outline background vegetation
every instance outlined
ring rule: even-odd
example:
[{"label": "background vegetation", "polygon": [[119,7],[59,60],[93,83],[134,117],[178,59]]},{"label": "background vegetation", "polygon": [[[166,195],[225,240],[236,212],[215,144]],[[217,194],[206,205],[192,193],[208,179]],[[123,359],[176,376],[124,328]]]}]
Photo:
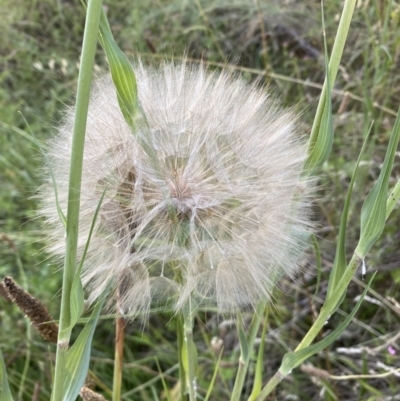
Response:
[{"label": "background vegetation", "polygon": [[[78,0],[2,0],[0,8],[0,221],[0,277],[10,275],[48,306],[54,317],[58,316],[61,279],[59,267],[44,253],[40,221],[36,218],[34,194],[40,183],[41,152],[18,133],[18,129],[27,130],[21,112],[38,138],[43,141],[52,135],[66,105],[72,104],[76,84],[84,21],[84,11]],[[344,198],[363,139],[372,121],[374,125],[369,147],[362,163],[353,196],[347,239],[348,251],[352,252],[359,233],[359,215],[362,202],[378,175],[400,100],[400,4],[390,0],[359,0],[333,96],[335,143],[330,159],[321,169],[319,197],[315,206],[315,218],[318,222],[322,256],[322,280],[317,287],[315,258],[312,254],[306,255],[297,282],[283,281],[268,317],[264,376],[269,377],[279,366],[283,354],[296,346],[309,327],[326,292],[326,282],[334,257],[336,237]],[[108,16],[116,41],[132,60],[141,57],[144,62],[157,63],[163,58],[180,59],[185,52],[190,59],[210,64],[210,68],[218,68],[218,64],[231,64],[249,81],[259,79],[287,107],[293,107],[302,113],[302,130],[305,135],[309,133],[324,76],[323,44],[319,3],[314,1],[229,0],[121,0],[108,3]],[[331,347],[294,372],[278,388],[275,395],[276,400],[400,400],[399,374],[382,378],[375,375],[400,366],[400,261],[400,211],[396,210],[367,260],[367,275],[378,269],[373,287],[353,323]],[[177,383],[176,337],[170,315],[152,315],[144,329],[138,321],[127,325],[123,400],[149,400],[164,399],[160,370],[170,389]],[[3,351],[13,392],[22,400],[49,400],[55,347],[45,343],[15,307],[0,298],[0,347]],[[213,372],[219,348],[223,344],[224,351],[215,389],[214,400],[224,400],[233,384],[239,352],[235,327],[222,317],[209,313],[199,317],[195,325],[196,342],[199,350],[199,392],[207,388]],[[113,319],[104,318],[95,335],[91,367],[98,391],[108,396],[112,381],[114,326]],[[325,14],[328,46],[333,42],[342,1],[332,0],[325,5]],[[350,310],[364,286],[361,275],[350,286],[341,314]],[[105,57],[99,47],[96,63],[97,74],[107,72]],[[391,186],[400,177],[400,160],[397,156]],[[336,326],[334,316],[327,324],[321,336],[328,334]],[[251,392],[252,372],[247,389]],[[348,376],[337,381],[333,376]],[[369,375],[354,378],[348,375]]]}]

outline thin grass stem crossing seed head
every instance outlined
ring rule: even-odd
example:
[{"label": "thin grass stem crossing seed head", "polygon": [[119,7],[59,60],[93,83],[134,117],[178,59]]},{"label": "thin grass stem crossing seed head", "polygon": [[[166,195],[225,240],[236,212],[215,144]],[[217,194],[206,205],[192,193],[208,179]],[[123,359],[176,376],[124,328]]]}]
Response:
[{"label": "thin grass stem crossing seed head", "polygon": [[[166,63],[155,69],[138,64],[134,66],[142,117],[133,131],[125,121],[119,107],[115,89],[109,76],[95,81],[90,100],[84,155],[78,245],[79,255],[83,252],[95,211],[105,188],[106,192],[83,268],[82,279],[87,288],[90,303],[98,298],[110,284],[119,299],[118,303],[124,313],[146,313],[155,305],[180,311],[187,305],[215,305],[220,312],[233,312],[245,308],[252,308],[262,299],[270,299],[274,288],[284,274],[293,275],[306,244],[311,226],[309,219],[311,185],[302,170],[306,155],[305,144],[296,132],[296,115],[282,109],[264,90],[248,84],[226,71],[212,73],[205,68]],[[73,110],[69,110],[51,144],[51,165],[56,178],[59,202],[66,211],[73,121]],[[57,213],[53,186],[46,174],[46,181],[40,192],[42,214],[48,227],[49,251],[63,256],[65,250],[64,232]]]}]

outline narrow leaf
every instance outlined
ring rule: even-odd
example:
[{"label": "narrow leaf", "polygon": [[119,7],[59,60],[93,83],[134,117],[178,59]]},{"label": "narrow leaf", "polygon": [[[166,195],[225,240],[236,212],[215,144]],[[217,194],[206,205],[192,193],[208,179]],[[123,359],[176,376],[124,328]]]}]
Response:
[{"label": "narrow leaf", "polygon": [[84,293],[81,279],[80,275],[76,274],[73,281],[71,288],[70,305],[70,312],[71,316],[70,325],[69,329],[71,330],[76,324],[78,320],[81,316],[83,312],[84,308]]},{"label": "narrow leaf", "polygon": [[319,167],[327,160],[332,149],[334,135],[332,115],[332,111],[330,91],[327,89],[327,98],[326,103],[327,105],[324,109],[320,124],[320,127],[316,143],[313,147],[311,152],[308,158],[306,166],[306,170],[311,171]]},{"label": "narrow leaf", "polygon": [[242,320],[240,316],[237,317],[237,322],[236,327],[237,325],[237,330],[240,347],[241,355],[240,357],[242,361],[243,362],[247,361],[249,357],[249,348],[248,339],[244,330],[243,324]]},{"label": "narrow leaf", "polygon": [[0,376],[1,390],[0,401],[13,401],[13,399],[10,388],[9,387],[7,376],[5,363],[3,357],[1,350],[0,351],[0,365],[1,363],[0,372]]},{"label": "narrow leaf", "polygon": [[[335,258],[332,270],[329,278],[327,295],[326,299],[329,299],[333,292],[338,291],[338,284],[347,266],[345,247],[347,224],[347,220],[353,187],[361,158],[364,152],[370,134],[372,130],[372,124],[371,124],[363,144],[356,163],[351,179],[345,201],[341,217],[341,221],[340,225]],[[337,309],[343,300],[346,293],[343,290],[343,295],[334,311],[332,313]]]},{"label": "narrow leaf", "polygon": [[104,302],[104,298],[97,303],[91,315],[89,320],[75,342],[67,353],[66,362],[66,375],[64,387],[63,401],[70,401],[75,400],[78,395],[80,390],[84,383],[86,378],[89,366],[91,347],[92,340],[96,325]]},{"label": "narrow leaf", "polygon": [[356,4],[356,0],[345,0],[343,11],[341,16],[337,33],[330,58],[329,69],[329,78],[330,84],[328,89],[328,80],[325,79],[315,118],[312,127],[308,148],[310,154],[317,140],[320,130],[321,121],[326,105],[326,94],[327,90],[331,91],[336,78],[348,33],[350,25]]},{"label": "narrow leaf", "polygon": [[164,391],[165,396],[167,399],[167,401],[172,401],[170,389],[169,389],[165,380],[164,375],[160,366],[158,359],[156,357],[154,358],[157,365],[158,370],[162,383]]},{"label": "narrow leaf", "polygon": [[372,246],[379,237],[384,229],[386,218],[386,208],[389,180],[394,160],[395,154],[400,138],[400,107],[399,109],[385,157],[382,169],[377,181],[370,192],[367,196],[362,207],[361,214],[361,230],[359,244],[354,252],[363,259]]},{"label": "narrow leaf", "polygon": [[139,113],[139,109],[137,91],[137,85],[135,76],[131,64],[126,56],[115,42],[104,10],[102,12],[100,24],[100,42],[107,56],[113,81],[117,91],[117,96],[120,107],[124,117],[128,124],[133,128],[135,127],[135,120]]},{"label": "narrow leaf", "polygon": [[322,261],[320,249],[317,239],[314,233],[311,236],[312,244],[313,242],[314,251],[316,259],[317,277],[317,281],[314,296],[315,297],[318,295],[320,287],[321,282],[322,266]]},{"label": "narrow leaf", "polygon": [[208,400],[211,395],[214,385],[219,369],[220,364],[223,351],[223,349],[221,349],[213,374],[212,378],[209,385],[204,401],[208,401]]},{"label": "narrow leaf", "polygon": [[257,358],[253,388],[252,392],[248,400],[249,401],[254,401],[257,397],[261,391],[263,378],[262,376],[264,363],[264,359],[265,341],[268,324],[267,325],[268,319],[268,310],[266,307],[266,314],[262,332],[260,344],[258,353]]},{"label": "narrow leaf", "polygon": [[[326,79],[325,104],[321,119],[318,124],[319,127],[317,137],[311,145],[311,148],[306,165],[306,169],[311,171],[322,165],[329,156],[332,148],[334,135],[332,113],[331,90],[332,90],[329,59],[326,38],[324,14],[322,6],[322,23],[324,43],[325,57]],[[311,136],[310,141],[313,140]]]},{"label": "narrow leaf", "polygon": [[82,283],[80,278],[83,265],[88,250],[95,225],[107,188],[105,188],[99,201],[92,219],[91,226],[89,232],[88,238],[86,242],[83,254],[78,267],[71,287],[70,308],[70,315],[71,315],[69,328],[66,330],[71,330],[75,325],[81,316],[83,312],[84,306],[84,293]]},{"label": "narrow leaf", "polygon": [[296,368],[298,366],[313,355],[319,352],[327,347],[336,340],[339,336],[347,327],[352,320],[359,308],[364,297],[369,289],[373,279],[374,279],[376,273],[374,273],[365,289],[357,303],[350,314],[347,317],[336,329],[325,338],[319,342],[294,352],[290,352],[284,355],[281,366],[279,370],[281,374],[285,376],[290,373],[292,369]]}]

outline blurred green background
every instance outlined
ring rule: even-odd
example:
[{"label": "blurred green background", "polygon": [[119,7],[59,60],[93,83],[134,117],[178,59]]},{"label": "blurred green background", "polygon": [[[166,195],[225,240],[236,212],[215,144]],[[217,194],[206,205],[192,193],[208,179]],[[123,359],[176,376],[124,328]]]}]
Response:
[{"label": "blurred green background", "polygon": [[[84,10],[78,0],[0,0],[0,279],[9,274],[46,305],[56,319],[58,314],[62,273],[59,266],[45,253],[40,219],[36,217],[34,195],[40,183],[41,152],[18,133],[18,128],[28,132],[23,116],[39,140],[43,142],[53,135],[66,107],[74,102],[84,22]],[[353,196],[347,235],[347,250],[351,255],[359,235],[359,217],[362,201],[378,176],[400,99],[400,4],[390,0],[358,0],[333,96],[335,143],[330,159],[320,170],[315,210],[323,267],[321,284],[316,295],[316,263],[311,251],[305,258],[296,282],[283,280],[269,314],[264,377],[270,377],[279,366],[283,354],[296,346],[309,327],[326,292],[326,283],[333,260],[342,206],[356,159],[370,124],[374,121],[370,143],[362,161]],[[313,0],[214,0],[106,1],[105,6],[116,41],[133,62],[139,57],[146,63],[158,64],[162,59],[179,60],[185,55],[194,62],[201,61],[213,69],[229,64],[248,81],[258,80],[286,107],[293,107],[301,114],[302,134],[309,134],[324,77],[324,61],[320,3]],[[334,380],[321,374],[320,369],[329,375],[374,374],[400,367],[400,215],[398,206],[392,215],[382,236],[367,258],[367,274],[377,269],[378,275],[354,322],[329,349],[310,360],[311,367],[298,368],[276,389],[275,400],[400,400],[399,374],[381,378]],[[152,315],[147,325],[136,322],[127,324],[126,352],[123,400],[164,400],[160,371],[166,372],[164,377],[169,387],[173,389],[177,382],[176,336],[170,315]],[[13,392],[21,400],[49,400],[55,346],[45,343],[16,308],[0,297],[0,342]],[[223,344],[224,352],[212,400],[226,400],[233,385],[239,352],[236,330],[229,320],[211,313],[205,313],[196,320],[195,332],[199,353],[198,392],[204,395],[215,367],[217,344]],[[96,379],[96,390],[108,397],[112,381],[114,320],[102,319],[95,335],[91,368]],[[326,325],[321,336],[328,334],[350,309],[365,285],[359,274],[350,287],[340,311]],[[324,6],[328,47],[333,44],[343,1],[330,0]],[[96,72],[99,76],[107,71],[105,56],[99,46],[96,58]],[[400,177],[400,158],[398,152],[390,184],[391,188]],[[243,399],[247,399],[252,387],[252,365]]]}]

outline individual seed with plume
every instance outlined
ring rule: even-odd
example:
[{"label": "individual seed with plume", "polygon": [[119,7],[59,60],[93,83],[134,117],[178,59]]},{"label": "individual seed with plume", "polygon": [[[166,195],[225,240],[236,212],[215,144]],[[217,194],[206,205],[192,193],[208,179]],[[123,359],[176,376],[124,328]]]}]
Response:
[{"label": "individual seed with plume", "polygon": [[[147,314],[154,305],[180,312],[190,301],[191,306],[216,306],[222,313],[254,308],[259,301],[271,299],[272,291],[284,274],[291,276],[295,273],[299,258],[306,245],[310,230],[310,182],[303,170],[306,154],[305,144],[296,131],[296,117],[292,112],[282,111],[264,90],[248,84],[226,71],[212,73],[202,66],[166,63],[156,69],[139,64],[133,66],[137,81],[142,118],[136,121],[134,130],[127,124],[120,110],[114,86],[109,76],[96,80],[92,91],[87,124],[83,168],[78,246],[78,254],[82,255],[94,214],[105,189],[105,194],[83,269],[82,279],[88,290],[89,303],[95,300],[110,286],[118,297],[121,311],[126,314]],[[73,110],[68,110],[56,136],[51,142],[50,162],[56,180],[60,206],[66,210],[68,196],[68,175],[72,136]],[[48,227],[49,251],[61,256],[65,253],[64,228],[59,220],[49,168],[45,167],[45,183],[40,191],[41,212]]]}]

